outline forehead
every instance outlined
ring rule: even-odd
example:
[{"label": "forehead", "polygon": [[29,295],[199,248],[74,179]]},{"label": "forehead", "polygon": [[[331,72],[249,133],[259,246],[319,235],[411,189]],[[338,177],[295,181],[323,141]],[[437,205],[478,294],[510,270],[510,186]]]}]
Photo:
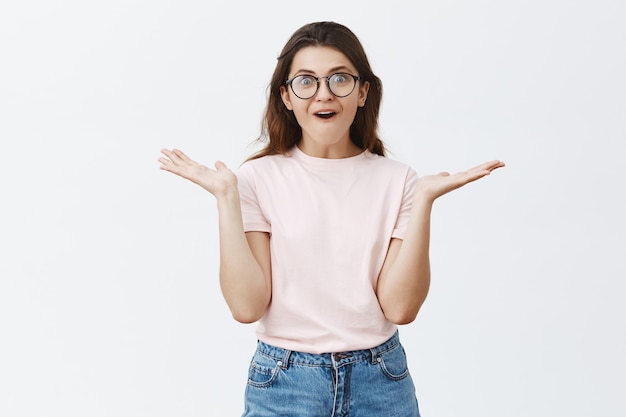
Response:
[{"label": "forehead", "polygon": [[311,72],[315,75],[326,75],[331,71],[342,69],[355,73],[356,69],[346,55],[334,48],[326,46],[309,46],[301,49],[296,53],[291,64],[290,74],[295,74],[299,72]]}]

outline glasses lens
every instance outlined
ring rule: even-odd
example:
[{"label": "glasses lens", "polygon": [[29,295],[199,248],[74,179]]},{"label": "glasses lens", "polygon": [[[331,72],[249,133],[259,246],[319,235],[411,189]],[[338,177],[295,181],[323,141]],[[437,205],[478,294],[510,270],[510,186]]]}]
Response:
[{"label": "glasses lens", "polygon": [[291,84],[292,89],[295,95],[303,99],[307,99],[313,97],[317,90],[317,81],[314,76],[302,75],[294,78]]},{"label": "glasses lens", "polygon": [[329,86],[332,93],[338,97],[343,97],[347,96],[352,93],[356,83],[355,79],[349,74],[341,73],[337,73],[330,76],[329,81]]}]

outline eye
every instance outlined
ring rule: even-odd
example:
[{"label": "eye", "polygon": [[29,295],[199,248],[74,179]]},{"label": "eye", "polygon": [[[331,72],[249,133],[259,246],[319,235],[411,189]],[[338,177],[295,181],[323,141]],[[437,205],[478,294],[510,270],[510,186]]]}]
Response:
[{"label": "eye", "polygon": [[348,75],[346,74],[341,73],[339,74],[334,74],[332,77],[334,82],[338,84],[342,84],[347,82],[348,80]]},{"label": "eye", "polygon": [[298,86],[299,87],[303,88],[307,88],[312,86],[317,83],[313,76],[298,76],[294,81]]}]

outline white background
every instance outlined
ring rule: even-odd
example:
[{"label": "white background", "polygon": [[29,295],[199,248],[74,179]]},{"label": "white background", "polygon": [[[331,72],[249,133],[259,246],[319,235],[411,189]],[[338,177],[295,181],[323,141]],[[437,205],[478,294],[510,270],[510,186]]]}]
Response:
[{"label": "white background", "polygon": [[380,130],[392,157],[411,164],[420,174],[463,170],[489,159],[503,159],[508,167],[437,201],[433,216],[432,245],[433,283],[429,297],[415,323],[401,328],[424,417],[491,416],[626,416],[626,325],[626,262],[623,145],[626,135],[626,5],[622,0],[434,1],[399,2],[165,1],[61,1],[5,1],[0,13],[0,416],[240,416],[248,362],[255,346],[254,327],[233,322],[219,291],[216,208],[212,196],[190,183],[158,169],[159,149],[176,146],[208,165],[220,158],[235,169],[255,148],[248,146],[258,135],[267,86],[279,51],[296,28],[313,20],[334,20],[348,25],[360,37],[385,88]]}]

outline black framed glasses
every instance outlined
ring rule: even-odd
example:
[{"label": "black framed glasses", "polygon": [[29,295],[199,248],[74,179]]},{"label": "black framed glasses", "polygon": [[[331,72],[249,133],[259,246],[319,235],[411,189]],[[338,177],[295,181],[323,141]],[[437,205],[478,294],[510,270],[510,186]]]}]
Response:
[{"label": "black framed glasses", "polygon": [[348,96],[355,90],[356,83],[361,77],[347,73],[336,73],[325,77],[318,77],[311,75],[299,75],[287,80],[285,84],[290,86],[294,94],[301,99],[310,99],[315,95],[319,87],[319,83],[321,79],[326,79],[327,85],[332,94],[340,98]]}]

